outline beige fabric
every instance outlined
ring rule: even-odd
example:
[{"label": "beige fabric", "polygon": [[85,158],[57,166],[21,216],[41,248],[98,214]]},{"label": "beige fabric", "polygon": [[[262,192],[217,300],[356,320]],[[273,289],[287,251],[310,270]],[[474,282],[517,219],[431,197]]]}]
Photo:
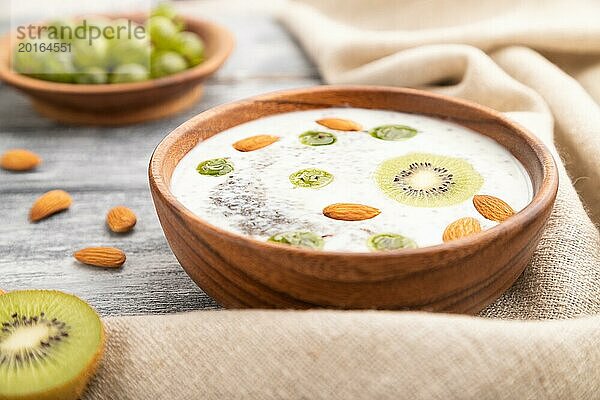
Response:
[{"label": "beige fabric", "polygon": [[[516,321],[403,312],[335,312],[237,311],[203,312],[166,316],[108,318],[108,347],[105,360],[85,399],[302,399],[453,399],[569,399],[598,397],[600,386],[600,271],[600,239],[560,162],[561,181],[555,208],[536,254],[525,272],[507,293],[482,312],[482,316],[515,319],[558,319],[581,317],[566,321]],[[600,99],[600,1],[481,1],[311,0],[321,11],[299,3],[286,5],[282,19],[317,64],[328,82],[418,86],[473,100],[507,113],[550,144],[555,140],[597,222],[600,215],[600,111],[591,96],[577,82],[527,46],[542,51],[574,75],[595,97]]]},{"label": "beige fabric", "polygon": [[598,397],[600,386],[598,367],[600,363],[600,318],[591,318],[572,321],[518,322],[423,314],[380,312],[331,312],[208,311],[181,315],[125,318],[107,320],[110,334],[106,362],[86,398],[107,400],[148,399],[184,400],[193,399],[327,399],[351,400],[368,399],[546,399],[592,399]]}]

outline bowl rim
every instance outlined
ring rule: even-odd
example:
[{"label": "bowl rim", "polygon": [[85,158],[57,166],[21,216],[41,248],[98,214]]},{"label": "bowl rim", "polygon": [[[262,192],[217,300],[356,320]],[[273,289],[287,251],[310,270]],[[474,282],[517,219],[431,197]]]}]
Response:
[{"label": "bowl rim", "polygon": [[[553,205],[558,189],[558,170],[551,152],[543,142],[519,124],[506,117],[501,113],[490,108],[470,101],[417,89],[383,86],[359,85],[319,85],[309,87],[276,91],[224,104],[207,110],[184,122],[168,134],[155,148],[150,159],[148,172],[150,185],[156,189],[156,193],[180,215],[183,215],[194,223],[202,225],[228,240],[241,241],[265,251],[281,251],[314,257],[341,257],[355,259],[396,259],[400,257],[409,257],[460,251],[470,248],[475,250],[478,244],[492,241],[496,238],[521,226],[526,225],[538,218],[549,205]],[[161,173],[162,164],[169,148],[177,143],[180,138],[187,135],[205,119],[241,106],[250,106],[254,103],[279,99],[283,96],[291,96],[311,92],[322,92],[325,91],[352,92],[361,91],[372,94],[394,93],[409,94],[479,110],[492,117],[495,121],[511,128],[512,132],[522,137],[535,155],[542,169],[543,177],[539,190],[526,207],[507,220],[493,227],[473,235],[431,246],[376,252],[359,252],[306,249],[258,240],[248,236],[223,229],[199,217],[179,202],[166,183]],[[340,106],[349,106],[341,103]]]},{"label": "bowl rim", "polygon": [[[10,39],[14,32],[6,34],[0,38],[0,52],[9,52],[0,55],[0,79],[6,83],[25,90],[66,94],[83,94],[96,95],[130,93],[169,86],[196,79],[201,79],[215,72],[225,61],[233,49],[235,41],[233,34],[227,29],[221,25],[202,18],[182,16],[186,24],[191,22],[200,25],[205,29],[212,32],[216,36],[220,38],[215,52],[198,65],[175,74],[155,79],[150,79],[145,81],[128,83],[86,84],[64,83],[41,80],[17,73],[10,69]],[[125,13],[121,14],[107,15],[112,18],[122,17],[126,16],[132,18],[148,16],[143,13]]]}]

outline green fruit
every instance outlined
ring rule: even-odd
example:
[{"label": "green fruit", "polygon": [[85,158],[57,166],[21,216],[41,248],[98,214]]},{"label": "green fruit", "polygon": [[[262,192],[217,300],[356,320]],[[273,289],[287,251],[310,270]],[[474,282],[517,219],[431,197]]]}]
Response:
[{"label": "green fruit", "polygon": [[368,132],[374,137],[382,140],[393,141],[397,141],[407,139],[415,136],[418,132],[417,130],[411,127],[403,125],[384,125],[372,129]]},{"label": "green fruit", "polygon": [[[44,72],[46,62],[50,53],[45,53],[32,51],[30,52],[18,52],[17,50],[18,46],[15,46],[15,51],[12,60],[12,67],[15,72],[26,75],[33,75]],[[37,43],[42,43],[42,40],[34,39],[22,40],[23,45],[31,44],[32,46]]]},{"label": "green fruit", "polygon": [[406,248],[417,248],[416,243],[411,239],[398,234],[386,233],[382,234],[377,234],[372,236],[368,239],[367,244],[370,249],[374,251],[385,251],[401,249]]},{"label": "green fruit", "polygon": [[483,178],[468,162],[463,159],[424,153],[412,153],[401,157],[390,159],[380,164],[375,173],[375,179],[379,187],[389,197],[403,204],[419,207],[436,207],[447,206],[460,203],[468,199],[480,189],[483,183]]},{"label": "green fruit", "polygon": [[161,52],[157,54],[152,58],[151,69],[151,73],[153,78],[158,78],[169,75],[177,73],[183,71],[187,69],[187,64],[184,58],[180,55],[174,52],[169,51],[165,52]]},{"label": "green fruit", "polygon": [[[108,54],[109,66],[114,68],[120,65],[127,64],[138,64],[143,66],[148,70],[150,67],[150,57],[152,47],[147,35],[142,35],[136,36],[133,32],[130,38],[126,32],[122,30],[118,38],[116,37],[108,41]],[[130,22],[126,20],[115,20],[112,25],[114,29],[119,29],[119,26],[126,26]],[[141,25],[133,23],[131,29],[134,30]]]},{"label": "green fruit", "polygon": [[333,175],[326,171],[314,168],[300,170],[290,175],[289,179],[292,184],[298,187],[311,188],[319,188],[323,187],[327,185],[333,181]]},{"label": "green fruit", "polygon": [[149,33],[151,41],[157,49],[164,50],[170,50],[174,48],[177,40],[178,29],[174,23],[169,18],[161,16],[153,16],[147,22],[147,30]]},{"label": "green fruit", "polygon": [[75,30],[78,25],[76,22],[68,19],[59,19],[54,21],[53,21],[47,25],[48,29],[48,35],[50,38],[64,42],[71,42],[74,38]]},{"label": "green fruit", "polygon": [[137,64],[125,64],[119,66],[113,70],[110,81],[113,83],[126,83],[143,81],[149,79],[149,75],[147,69],[141,65]]},{"label": "green fruit", "polygon": [[277,243],[298,247],[314,249],[322,249],[324,245],[324,240],[319,236],[311,232],[305,231],[291,231],[287,232],[284,232],[273,235],[267,241]]},{"label": "green fruit", "polygon": [[199,64],[204,60],[204,43],[200,37],[200,36],[192,32],[182,32],[177,35],[175,48],[173,49],[183,56],[191,67]]},{"label": "green fruit", "polygon": [[77,69],[82,69],[94,67],[104,68],[108,67],[109,63],[108,53],[109,47],[108,40],[102,37],[90,41],[87,39],[77,39],[72,42],[72,49],[73,63]]},{"label": "green fruit", "polygon": [[184,26],[184,23],[181,17],[178,16],[176,10],[168,3],[164,2],[159,4],[153,9],[151,13],[151,17],[159,16],[166,17],[174,23],[178,30],[182,30]]},{"label": "green fruit", "polygon": [[56,291],[28,290],[26,291],[14,291],[0,296],[0,323],[2,327],[0,334],[0,399],[50,399],[75,400],[81,396],[89,380],[94,373],[103,353],[104,347],[104,330],[101,320],[93,309],[77,297]]},{"label": "green fruit", "polygon": [[330,145],[336,142],[336,136],[331,133],[327,132],[315,131],[308,131],[299,135],[299,139],[302,144],[312,146],[317,146]]},{"label": "green fruit", "polygon": [[90,67],[92,68],[87,68],[83,70],[79,73],[75,75],[75,82],[79,84],[103,84],[108,83],[108,75],[107,71],[101,68],[97,67]]},{"label": "green fruit", "polygon": [[234,166],[228,159],[224,158],[218,158],[206,160],[198,164],[197,170],[201,175],[218,176],[226,175],[234,170]]}]

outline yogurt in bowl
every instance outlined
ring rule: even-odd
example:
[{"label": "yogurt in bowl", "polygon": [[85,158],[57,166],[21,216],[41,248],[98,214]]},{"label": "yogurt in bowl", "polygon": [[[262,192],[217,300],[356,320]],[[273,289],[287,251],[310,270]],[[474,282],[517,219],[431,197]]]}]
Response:
[{"label": "yogurt in bowl", "polygon": [[528,205],[533,196],[532,183],[523,165],[505,148],[491,138],[448,120],[396,111],[346,107],[290,112],[264,117],[235,126],[200,142],[184,156],[175,169],[171,179],[171,191],[184,206],[207,222],[220,228],[258,240],[332,251],[353,252],[395,250],[436,245],[448,239],[448,229],[456,222],[464,219],[477,227],[466,235],[490,228],[500,223],[478,210],[473,201],[475,196],[500,199],[514,213]]},{"label": "yogurt in bowl", "polygon": [[499,296],[520,276],[536,248],[556,197],[559,178],[552,157],[541,141],[498,112],[462,100],[411,89],[364,86],[323,86],[272,93],[223,105],[201,113],[171,132],[156,148],[149,166],[150,187],[159,220],[172,251],[191,278],[209,295],[226,307],[292,308],[413,309],[451,312],[476,313]]}]

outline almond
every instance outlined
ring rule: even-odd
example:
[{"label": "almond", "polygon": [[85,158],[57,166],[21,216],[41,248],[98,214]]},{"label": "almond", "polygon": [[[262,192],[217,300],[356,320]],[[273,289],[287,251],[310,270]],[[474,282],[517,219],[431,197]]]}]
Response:
[{"label": "almond", "polygon": [[117,206],[109,210],[106,217],[106,222],[111,231],[118,233],[122,233],[130,231],[136,225],[137,219],[135,213],[130,209],[124,206]]},{"label": "almond", "polygon": [[126,260],[126,255],[122,250],[111,247],[89,247],[80,250],[74,253],[74,257],[80,262],[88,265],[111,268],[117,268],[122,266]]},{"label": "almond", "polygon": [[257,150],[265,147],[279,140],[279,137],[275,136],[265,135],[257,135],[243,139],[236,142],[231,145],[237,150],[243,152],[247,152]]},{"label": "almond", "polygon": [[36,154],[30,151],[23,149],[13,149],[5,152],[0,159],[0,167],[6,170],[17,171],[26,171],[31,170],[38,166],[43,160]]},{"label": "almond", "polygon": [[487,219],[498,222],[502,222],[515,214],[515,211],[504,201],[496,197],[488,195],[475,195],[473,198],[473,203],[478,212]]},{"label": "almond", "polygon": [[348,203],[336,203],[328,206],[323,209],[323,214],[328,217],[336,220],[353,221],[359,221],[373,218],[381,213],[379,209],[360,204]]},{"label": "almond", "polygon": [[346,131],[359,131],[362,129],[361,125],[353,121],[345,119],[333,118],[325,118],[327,119],[322,119],[315,121],[319,124],[333,130]]},{"label": "almond", "polygon": [[457,220],[448,225],[443,234],[443,241],[446,242],[454,240],[477,233],[482,231],[479,221],[477,219],[470,217],[465,217]]},{"label": "almond", "polygon": [[30,222],[36,222],[52,215],[58,212],[68,209],[72,203],[72,198],[68,193],[62,190],[53,190],[44,194],[36,200],[30,210],[29,216]]}]

